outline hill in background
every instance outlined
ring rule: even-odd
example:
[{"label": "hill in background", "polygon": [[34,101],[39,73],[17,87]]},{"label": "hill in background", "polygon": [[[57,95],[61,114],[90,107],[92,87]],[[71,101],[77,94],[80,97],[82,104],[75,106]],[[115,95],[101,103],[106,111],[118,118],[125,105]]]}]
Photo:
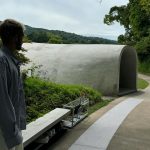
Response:
[{"label": "hill in background", "polygon": [[90,37],[78,35],[76,34],[63,31],[55,30],[51,30],[40,28],[36,28],[26,25],[26,28],[25,35],[26,33],[25,42],[31,41],[34,42],[43,43],[47,43],[64,44],[117,44],[117,41],[107,39],[96,37]]}]

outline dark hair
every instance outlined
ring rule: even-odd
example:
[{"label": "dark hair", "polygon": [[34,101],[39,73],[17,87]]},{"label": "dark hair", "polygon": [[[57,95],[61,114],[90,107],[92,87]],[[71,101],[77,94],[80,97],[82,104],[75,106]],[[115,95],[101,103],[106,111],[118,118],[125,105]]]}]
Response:
[{"label": "dark hair", "polygon": [[10,41],[14,36],[18,35],[23,36],[24,34],[24,29],[25,29],[24,25],[15,20],[11,19],[7,19],[1,22],[0,23],[0,36],[2,40],[2,41],[4,44]]}]

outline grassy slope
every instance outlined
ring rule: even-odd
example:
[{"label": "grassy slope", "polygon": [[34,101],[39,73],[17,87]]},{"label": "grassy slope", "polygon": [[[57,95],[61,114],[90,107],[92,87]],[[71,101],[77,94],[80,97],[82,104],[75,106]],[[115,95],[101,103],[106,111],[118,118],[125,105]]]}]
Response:
[{"label": "grassy slope", "polygon": [[147,81],[142,79],[138,78],[138,86],[137,84],[138,89],[145,89],[149,84]]}]

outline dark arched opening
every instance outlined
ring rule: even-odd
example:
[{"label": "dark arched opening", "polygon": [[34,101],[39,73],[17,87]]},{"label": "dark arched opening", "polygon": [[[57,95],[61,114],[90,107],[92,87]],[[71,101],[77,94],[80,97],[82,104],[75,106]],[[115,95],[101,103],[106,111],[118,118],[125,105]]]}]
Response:
[{"label": "dark arched opening", "polygon": [[137,89],[137,60],[137,56],[135,50],[127,46],[122,50],[122,51],[120,59],[120,68],[119,85],[119,91],[118,95],[123,95],[131,93],[136,91]]}]

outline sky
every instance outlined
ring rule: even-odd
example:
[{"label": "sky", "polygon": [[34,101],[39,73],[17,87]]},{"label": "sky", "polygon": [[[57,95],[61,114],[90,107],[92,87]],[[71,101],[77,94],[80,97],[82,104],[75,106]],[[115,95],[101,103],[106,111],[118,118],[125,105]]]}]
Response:
[{"label": "sky", "polygon": [[104,16],[108,13],[111,7],[116,6],[126,5],[128,2],[128,0],[73,0],[0,0],[0,20],[3,21],[4,19],[11,18],[15,19],[23,23],[24,24],[34,27],[44,28],[52,30],[58,30],[65,31],[82,35],[91,36],[95,36],[110,39],[116,40],[117,38],[120,34],[124,34],[124,28],[117,23],[113,24],[114,25],[109,26],[103,23]]}]

